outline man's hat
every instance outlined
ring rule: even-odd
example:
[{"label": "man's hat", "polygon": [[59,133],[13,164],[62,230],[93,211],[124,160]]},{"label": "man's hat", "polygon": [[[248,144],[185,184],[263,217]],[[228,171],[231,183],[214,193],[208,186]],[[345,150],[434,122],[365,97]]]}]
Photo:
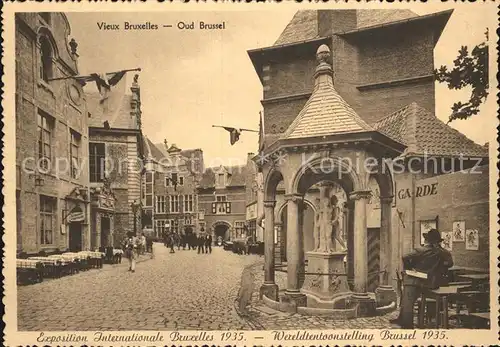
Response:
[{"label": "man's hat", "polygon": [[439,232],[435,229],[431,229],[428,233],[424,233],[423,236],[427,242],[432,243],[438,243],[444,240],[441,236]]}]

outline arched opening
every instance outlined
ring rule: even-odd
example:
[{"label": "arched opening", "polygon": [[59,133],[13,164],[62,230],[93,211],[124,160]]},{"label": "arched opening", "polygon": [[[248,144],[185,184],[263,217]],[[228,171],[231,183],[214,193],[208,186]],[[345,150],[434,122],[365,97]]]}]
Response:
[{"label": "arched opening", "polygon": [[[307,253],[313,250],[317,252],[345,252],[342,268],[343,275],[352,291],[354,283],[355,272],[354,267],[354,205],[349,198],[350,193],[360,189],[361,184],[354,168],[345,166],[341,159],[337,160],[330,158],[324,158],[315,162],[309,162],[307,167],[300,168],[291,187],[295,191],[305,199],[313,202],[312,217],[308,209],[299,208],[299,243],[301,244],[300,267],[303,273],[315,272],[315,269],[307,269],[309,264]],[[299,284],[301,288],[305,276],[299,276]],[[329,228],[331,232],[329,236],[322,231]],[[325,216],[327,210],[329,214]]]},{"label": "arched opening", "polygon": [[53,66],[52,62],[53,56],[53,50],[51,45],[47,37],[41,36],[39,40],[40,46],[40,78],[46,82],[49,82],[49,79],[53,77]]},{"label": "arched opening", "polygon": [[222,240],[221,241],[227,240],[226,241],[230,239],[230,224],[227,222],[216,222],[213,227],[213,233],[216,241]]},{"label": "arched opening", "polygon": [[[304,240],[303,247],[303,251],[307,252],[312,250],[314,245],[313,230],[315,223],[315,208],[312,202],[308,200],[304,200],[301,204],[300,209],[300,230]],[[278,233],[276,238],[278,242],[279,255],[278,255],[277,259],[282,262],[286,262],[287,260],[286,248],[287,214],[287,205],[285,202],[278,211],[277,228],[276,232]]]}]

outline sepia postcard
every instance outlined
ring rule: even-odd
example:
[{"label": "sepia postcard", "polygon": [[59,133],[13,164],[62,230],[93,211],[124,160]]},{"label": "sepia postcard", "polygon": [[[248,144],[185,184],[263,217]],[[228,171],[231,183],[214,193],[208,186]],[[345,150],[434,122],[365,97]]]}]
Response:
[{"label": "sepia postcard", "polygon": [[452,2],[383,4],[378,2],[245,3],[238,1],[170,2],[147,0],[134,2],[8,2],[3,6],[3,187],[5,345],[100,346],[232,345],[236,346],[357,345],[486,345],[498,343],[498,234],[497,49],[498,9],[494,3],[460,3]]}]

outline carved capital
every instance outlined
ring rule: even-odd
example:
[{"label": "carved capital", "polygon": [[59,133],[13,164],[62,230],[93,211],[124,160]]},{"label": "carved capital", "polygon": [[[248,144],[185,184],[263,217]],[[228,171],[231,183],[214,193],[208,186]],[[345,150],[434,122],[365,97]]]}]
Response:
[{"label": "carved capital", "polygon": [[302,200],[302,195],[298,194],[286,194],[284,197],[286,202],[287,201],[297,202]]},{"label": "carved capital", "polygon": [[392,196],[387,196],[383,197],[380,197],[380,200],[381,204],[391,204],[393,200],[394,197]]},{"label": "carved capital", "polygon": [[264,207],[267,208],[274,208],[276,205],[276,201],[264,201]]},{"label": "carved capital", "polygon": [[371,191],[367,190],[365,191],[354,191],[349,194],[350,201],[351,200],[355,200],[368,199],[372,196]]}]

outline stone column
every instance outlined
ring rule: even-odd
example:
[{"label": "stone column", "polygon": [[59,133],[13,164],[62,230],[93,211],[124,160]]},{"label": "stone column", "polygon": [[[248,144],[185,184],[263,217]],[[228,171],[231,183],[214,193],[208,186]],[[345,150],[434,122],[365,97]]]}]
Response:
[{"label": "stone column", "polygon": [[274,201],[265,201],[264,204],[265,221],[264,230],[264,248],[265,246],[264,255],[265,260],[264,269],[264,283],[260,289],[260,299],[264,296],[275,301],[278,301],[278,287],[275,283],[274,260],[274,210],[276,202]]},{"label": "stone column", "polygon": [[375,302],[367,294],[368,265],[367,238],[367,230],[366,207],[367,201],[371,194],[371,191],[355,191],[350,194],[350,199],[354,200],[354,238],[353,242],[354,254],[354,293],[352,299],[353,304],[357,305],[358,309],[357,317],[375,315]]},{"label": "stone column", "polygon": [[380,267],[381,271],[385,271],[385,273],[381,273],[380,279],[380,283],[384,285],[390,284],[390,279],[393,274],[391,265],[392,253],[392,230],[391,226],[392,218],[392,204],[393,196],[387,197],[380,197],[381,209],[381,216],[380,239]]},{"label": "stone column", "polygon": [[301,271],[301,245],[299,231],[300,233],[299,218],[299,204],[303,196],[296,194],[289,194],[284,196],[287,201],[287,285],[286,294],[290,300],[294,302],[297,307],[306,305],[306,298],[304,294],[300,293],[299,278],[299,271]]},{"label": "stone column", "polygon": [[381,209],[380,245],[380,267],[381,271],[385,271],[380,274],[380,284],[375,293],[378,306],[385,306],[397,301],[397,294],[392,285],[391,279],[394,274],[392,267],[392,229],[391,225],[392,219],[392,206],[393,196],[380,197]]}]

